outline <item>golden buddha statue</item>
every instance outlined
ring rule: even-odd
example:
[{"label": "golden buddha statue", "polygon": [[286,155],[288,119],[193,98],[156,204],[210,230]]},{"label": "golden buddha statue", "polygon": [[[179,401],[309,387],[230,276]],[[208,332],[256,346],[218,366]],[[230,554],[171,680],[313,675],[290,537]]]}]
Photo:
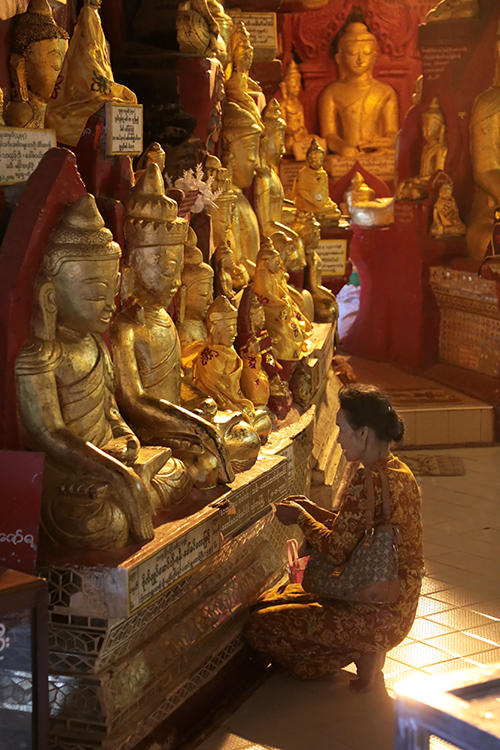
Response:
[{"label": "golden buddha statue", "polygon": [[303,239],[307,263],[304,281],[304,285],[312,297],[314,308],[314,318],[320,322],[335,322],[338,318],[338,306],[335,294],[322,285],[322,264],[321,259],[317,251],[321,237],[321,226],[312,213],[298,212],[294,227]]},{"label": "golden buddha statue", "polygon": [[184,250],[188,229],[187,221],[177,218],[177,203],[164,195],[163,180],[157,165],[150,164],[132,191],[126,204],[127,218],[125,229],[127,252],[127,264],[123,269],[121,313],[114,320],[111,329],[111,342],[117,382],[117,398],[124,413],[145,442],[164,445],[171,448],[174,454],[184,460],[196,486],[205,489],[234,479],[229,453],[225,443],[217,428],[201,416],[213,417],[216,411],[213,401],[182,381],[179,337],[167,309],[181,286]]},{"label": "golden buddha statue", "polygon": [[500,129],[500,22],[499,24],[495,45],[496,70],[492,86],[480,94],[476,99],[473,106],[470,123],[470,137],[472,161],[475,189],[474,198],[467,224],[467,237],[468,253],[471,258],[481,260],[484,256],[492,237],[494,222],[494,211],[500,204],[500,140],[498,136]]},{"label": "golden buddha statue", "polygon": [[272,99],[267,106],[263,114],[264,131],[260,141],[260,166],[256,169],[255,190],[255,207],[262,235],[269,237],[278,232],[283,233],[293,246],[293,250],[288,256],[294,259],[293,267],[286,264],[287,270],[300,271],[305,265],[305,255],[302,242],[297,233],[283,222],[284,193],[282,184],[278,174],[279,164],[284,153],[284,140],[285,122],[281,117],[281,109],[276,99]]},{"label": "golden buddha statue", "polygon": [[373,70],[377,55],[377,41],[375,35],[371,34],[363,23],[351,23],[338,43],[338,51],[335,58],[339,69],[339,79],[328,85],[323,91],[319,100],[320,133],[322,137],[326,138],[329,151],[344,157],[354,159],[364,152],[394,149],[399,128],[397,99],[394,88],[373,78]]},{"label": "golden buddha statue", "polygon": [[479,15],[479,9],[478,0],[441,0],[434,9],[432,9],[427,13],[426,22],[434,22],[452,19],[475,18]]},{"label": "golden buddha statue", "polygon": [[265,239],[257,257],[257,262],[253,285],[253,290],[264,307],[265,321],[265,327],[270,335],[274,354],[278,360],[289,361],[298,361],[309,351],[307,342],[311,329],[311,324],[291,297],[287,282],[287,276],[279,254],[270,239]]},{"label": "golden buddha statue", "polygon": [[183,0],[179,4],[176,21],[177,35],[177,40],[180,52],[203,57],[218,57],[219,48],[225,46],[219,34],[219,27],[211,12],[206,0]]},{"label": "golden buddha statue", "polygon": [[267,406],[270,395],[270,387],[268,375],[263,368],[263,356],[260,350],[260,340],[253,334],[248,340],[247,344],[241,350],[242,367],[241,380],[241,389],[245,398],[249,399],[255,406]]},{"label": "golden buddha statue", "polygon": [[222,163],[230,172],[232,183],[232,189],[235,194],[234,211],[232,218],[232,228],[234,239],[234,253],[236,264],[243,263],[251,279],[254,271],[256,259],[260,244],[260,232],[257,216],[243,192],[244,188],[250,187],[253,181],[258,160],[259,141],[263,128],[247,110],[232,102],[226,102],[222,130]]},{"label": "golden buddha statue", "polygon": [[[182,282],[181,292],[182,294],[181,313],[177,328],[182,352],[191,342],[198,340],[206,340],[208,334],[205,320],[208,309],[213,300],[213,294],[214,272],[211,266],[203,262],[202,252],[196,246],[196,236],[190,237],[186,243],[184,253],[184,265],[181,278]],[[193,231],[190,227],[190,233],[194,235]]]},{"label": "golden buddha statue", "polygon": [[217,247],[214,254],[215,268],[215,290],[216,296],[225,296],[231,301],[235,294],[232,284],[232,275],[235,265],[233,253],[227,241],[222,241]]},{"label": "golden buddha statue", "polygon": [[449,237],[456,237],[465,236],[466,232],[466,228],[461,220],[456,202],[453,196],[453,185],[451,181],[442,184],[439,189],[438,197],[433,209],[433,222],[429,231],[430,235],[437,239]]},{"label": "golden buddha statue", "polygon": [[131,104],[138,103],[135,94],[127,88],[115,82],[110,62],[107,44],[103,31],[99,14],[101,0],[84,0],[60,73],[59,86],[48,103],[45,122],[47,127],[55,130],[58,142],[72,147],[76,146],[89,118],[108,102]]},{"label": "golden buddha statue", "polygon": [[241,20],[234,29],[231,39],[232,73],[225,86],[227,101],[236,104],[250,114],[259,126],[261,125],[260,111],[256,102],[260,94],[262,98],[262,90],[258,83],[251,78],[249,73],[253,60],[253,48],[250,41],[250,36],[244,24]]},{"label": "golden buddha statue", "polygon": [[285,134],[285,147],[286,153],[292,153],[294,144],[311,140],[305,125],[304,109],[299,97],[301,92],[301,74],[298,66],[292,58],[288,65],[283,80],[280,85],[282,95],[281,106],[282,113],[286,123]]},{"label": "golden buddha statue", "polygon": [[159,168],[162,175],[164,174],[166,156],[165,152],[158,142],[152,142],[145,150],[138,160],[135,172],[135,182],[137,182],[148,165],[152,163],[156,164]]},{"label": "golden buddha statue", "polygon": [[116,404],[113,391],[113,368],[107,348],[101,336],[106,330],[115,309],[115,298],[118,289],[120,249],[102,220],[92,196],[86,194],[67,208],[50,238],[36,284],[31,338],[25,345],[16,363],[18,409],[26,447],[45,453],[47,458],[42,503],[42,525],[55,545],[104,549],[126,546],[128,538],[142,542],[153,539],[152,515],[180,502],[191,489],[191,480],[183,464],[162,448],[142,448],[137,437],[123,419]]},{"label": "golden buddha statue", "polygon": [[344,195],[346,212],[350,217],[353,224],[361,226],[387,226],[394,223],[394,197],[376,198],[375,191],[366,184],[361,173],[356,172],[349,186]]},{"label": "golden buddha statue", "polygon": [[399,184],[396,193],[397,200],[418,200],[428,197],[427,183],[432,174],[438,170],[444,170],[448,149],[446,119],[440,106],[439,97],[434,97],[428,110],[422,114],[422,130],[426,143],[422,151],[420,173],[417,177],[408,178]]},{"label": "golden buddha statue", "polygon": [[322,225],[338,224],[341,214],[337,204],[333,202],[329,196],[329,187],[328,176],[323,166],[325,152],[314,137],[306,153],[306,165],[302,167],[294,181],[293,188],[293,200],[296,207],[299,211],[312,211]]},{"label": "golden buddha statue", "polygon": [[207,315],[208,337],[206,342],[200,341],[194,342],[183,351],[183,365],[193,369],[193,383],[202,391],[213,398],[221,410],[242,413],[247,422],[256,430],[261,442],[265,442],[271,430],[272,424],[266,409],[255,408],[254,404],[244,397],[241,387],[242,361],[233,346],[237,333],[237,323],[238,311],[225,296],[220,296],[210,305]]},{"label": "golden buddha statue", "polygon": [[55,23],[48,0],[31,0],[26,12],[14,17],[10,45],[9,67],[12,85],[11,98],[5,109],[5,121],[8,126],[26,128],[41,129],[45,128],[45,112],[61,69],[68,46],[69,35]]}]

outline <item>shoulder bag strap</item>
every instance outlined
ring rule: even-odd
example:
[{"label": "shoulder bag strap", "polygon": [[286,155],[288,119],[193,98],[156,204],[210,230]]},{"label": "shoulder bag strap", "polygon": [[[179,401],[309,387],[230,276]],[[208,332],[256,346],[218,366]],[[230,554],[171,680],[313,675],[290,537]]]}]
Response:
[{"label": "shoulder bag strap", "polygon": [[371,468],[365,469],[367,493],[367,501],[366,524],[365,534],[368,537],[372,535],[374,527],[374,518],[375,498],[373,478]]},{"label": "shoulder bag strap", "polygon": [[390,523],[391,510],[390,492],[387,472],[377,467],[381,482],[382,500],[383,514],[385,525]]}]

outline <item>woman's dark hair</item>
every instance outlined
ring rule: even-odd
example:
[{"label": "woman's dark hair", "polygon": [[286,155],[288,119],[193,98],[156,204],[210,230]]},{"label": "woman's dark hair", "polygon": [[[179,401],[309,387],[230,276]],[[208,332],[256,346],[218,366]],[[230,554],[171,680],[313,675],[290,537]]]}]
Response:
[{"label": "woman's dark hair", "polygon": [[375,386],[352,384],[341,387],[339,391],[340,408],[345,412],[347,420],[353,429],[358,429],[366,426],[372,429],[378,439],[389,442],[398,442],[402,440],[404,433],[404,424],[401,418],[393,408],[387,395]]}]

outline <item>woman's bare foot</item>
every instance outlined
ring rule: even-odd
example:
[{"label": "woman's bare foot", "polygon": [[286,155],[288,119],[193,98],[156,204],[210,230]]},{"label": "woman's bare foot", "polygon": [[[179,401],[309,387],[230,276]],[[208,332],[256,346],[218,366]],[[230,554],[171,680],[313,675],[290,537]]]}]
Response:
[{"label": "woman's bare foot", "polygon": [[358,679],[351,681],[349,685],[350,690],[357,693],[364,693],[370,691],[374,686],[377,676],[381,673],[385,660],[385,652],[377,653],[369,653],[362,655],[359,659],[355,660],[357,671]]}]

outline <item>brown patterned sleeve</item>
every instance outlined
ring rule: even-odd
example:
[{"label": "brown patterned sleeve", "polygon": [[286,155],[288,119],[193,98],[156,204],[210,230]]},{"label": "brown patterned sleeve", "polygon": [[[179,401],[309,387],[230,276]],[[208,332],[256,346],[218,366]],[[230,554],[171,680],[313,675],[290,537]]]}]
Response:
[{"label": "brown patterned sleeve", "polygon": [[332,563],[336,565],[343,564],[347,559],[363,536],[365,531],[366,517],[366,501],[364,471],[359,470],[352,479],[345,492],[342,503],[330,529],[317,521],[304,510],[298,520],[298,524],[310,545]]}]

